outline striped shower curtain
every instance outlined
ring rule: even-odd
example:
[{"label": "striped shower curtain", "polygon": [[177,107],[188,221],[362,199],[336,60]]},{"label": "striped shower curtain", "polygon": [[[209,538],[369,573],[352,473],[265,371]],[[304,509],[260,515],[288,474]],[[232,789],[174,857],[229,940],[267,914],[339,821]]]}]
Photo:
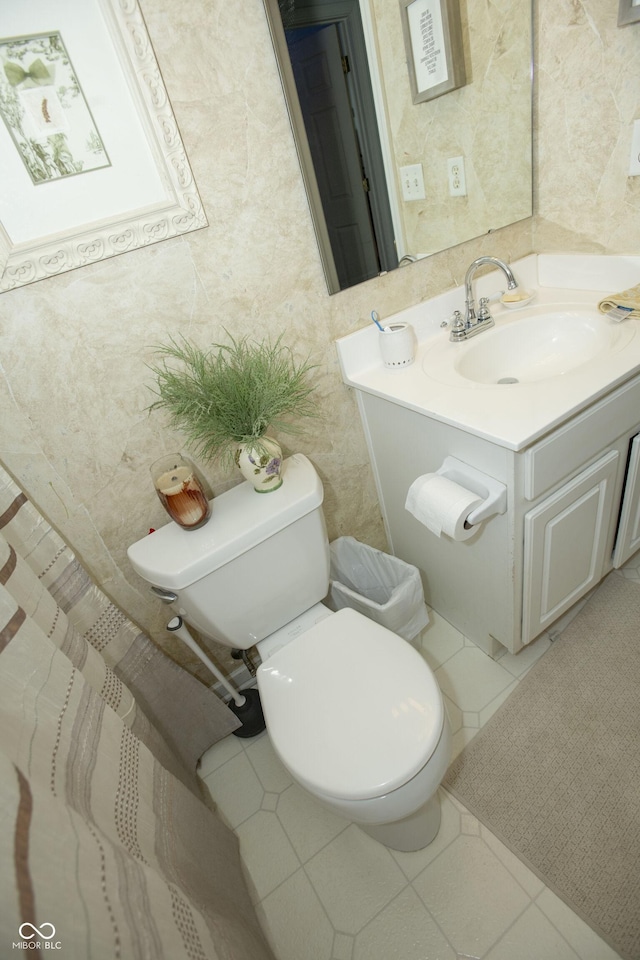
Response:
[{"label": "striped shower curtain", "polygon": [[25,949],[33,956],[56,956],[64,960],[216,960],[273,960],[261,932],[243,879],[236,838],[216,816],[195,773],[197,759],[210,745],[236,728],[238,720],[209,690],[163,655],[95,586],[71,551],[4,471],[0,470],[0,957],[10,957]]}]

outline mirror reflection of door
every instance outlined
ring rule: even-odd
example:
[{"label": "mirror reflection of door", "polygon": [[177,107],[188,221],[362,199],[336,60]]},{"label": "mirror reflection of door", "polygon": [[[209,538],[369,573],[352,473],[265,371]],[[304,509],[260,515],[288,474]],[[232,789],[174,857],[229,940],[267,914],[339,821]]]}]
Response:
[{"label": "mirror reflection of door", "polygon": [[372,92],[370,85],[358,0],[280,0],[283,24],[309,146],[313,161],[339,284],[342,289],[371,278],[398,265]]}]

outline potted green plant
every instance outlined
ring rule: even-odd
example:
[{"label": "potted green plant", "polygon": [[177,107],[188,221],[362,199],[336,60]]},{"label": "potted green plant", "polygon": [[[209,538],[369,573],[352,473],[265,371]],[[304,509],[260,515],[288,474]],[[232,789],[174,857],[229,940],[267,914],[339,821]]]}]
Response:
[{"label": "potted green plant", "polygon": [[188,443],[204,459],[234,462],[259,492],[269,492],[281,486],[282,451],[276,440],[266,435],[267,429],[295,432],[289,419],[316,415],[316,409],[311,397],[314,388],[308,376],[314,365],[307,360],[298,362],[289,348],[282,343],[282,335],[275,340],[252,340],[245,336],[237,340],[230,336],[227,344],[216,343],[204,350],[183,338],[155,348],[162,361],[149,367],[157,378],[156,400],[150,405],[149,410],[164,409],[169,415],[171,424],[185,433]]}]

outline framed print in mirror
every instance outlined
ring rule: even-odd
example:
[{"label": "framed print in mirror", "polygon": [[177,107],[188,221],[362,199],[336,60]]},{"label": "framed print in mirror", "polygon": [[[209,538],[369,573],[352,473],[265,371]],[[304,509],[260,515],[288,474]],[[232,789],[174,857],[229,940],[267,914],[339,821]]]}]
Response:
[{"label": "framed print in mirror", "polygon": [[434,99],[466,84],[466,76],[460,16],[459,0],[400,0],[403,30],[412,95],[414,104]]},{"label": "framed print in mirror", "polygon": [[618,26],[626,25],[640,21],[640,0],[619,0]]},{"label": "framed print in mirror", "polygon": [[55,29],[51,29],[50,0],[31,0],[3,9],[0,46],[0,293],[208,225],[137,0],[69,0],[56,6]]}]

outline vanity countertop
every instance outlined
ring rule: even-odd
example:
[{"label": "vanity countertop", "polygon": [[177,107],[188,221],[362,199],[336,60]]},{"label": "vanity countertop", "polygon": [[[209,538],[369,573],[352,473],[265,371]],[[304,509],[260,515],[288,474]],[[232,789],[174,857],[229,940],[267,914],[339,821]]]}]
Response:
[{"label": "vanity countertop", "polygon": [[[533,382],[490,384],[460,379],[456,386],[425,371],[433,368],[434,349],[445,364],[469,344],[476,344],[493,333],[489,330],[462,344],[449,342],[449,330],[441,328],[441,322],[449,320],[455,309],[464,309],[464,288],[460,287],[382,320],[383,324],[409,321],[414,327],[419,345],[412,365],[396,370],[385,368],[379,354],[379,332],[372,324],[336,341],[344,381],[355,388],[399,404],[424,415],[516,451],[523,450],[551,430],[640,373],[640,320],[627,319],[619,326],[625,328],[620,347],[601,354],[565,373]],[[533,255],[511,264],[521,287],[536,294],[531,307],[547,307],[551,310],[578,306],[593,310],[604,297],[632,286],[640,281],[640,257],[613,257],[572,255]],[[500,271],[482,275],[474,283],[475,298],[492,295],[506,286]],[[514,311],[494,302],[490,308],[498,328],[525,315],[526,307]]]}]

